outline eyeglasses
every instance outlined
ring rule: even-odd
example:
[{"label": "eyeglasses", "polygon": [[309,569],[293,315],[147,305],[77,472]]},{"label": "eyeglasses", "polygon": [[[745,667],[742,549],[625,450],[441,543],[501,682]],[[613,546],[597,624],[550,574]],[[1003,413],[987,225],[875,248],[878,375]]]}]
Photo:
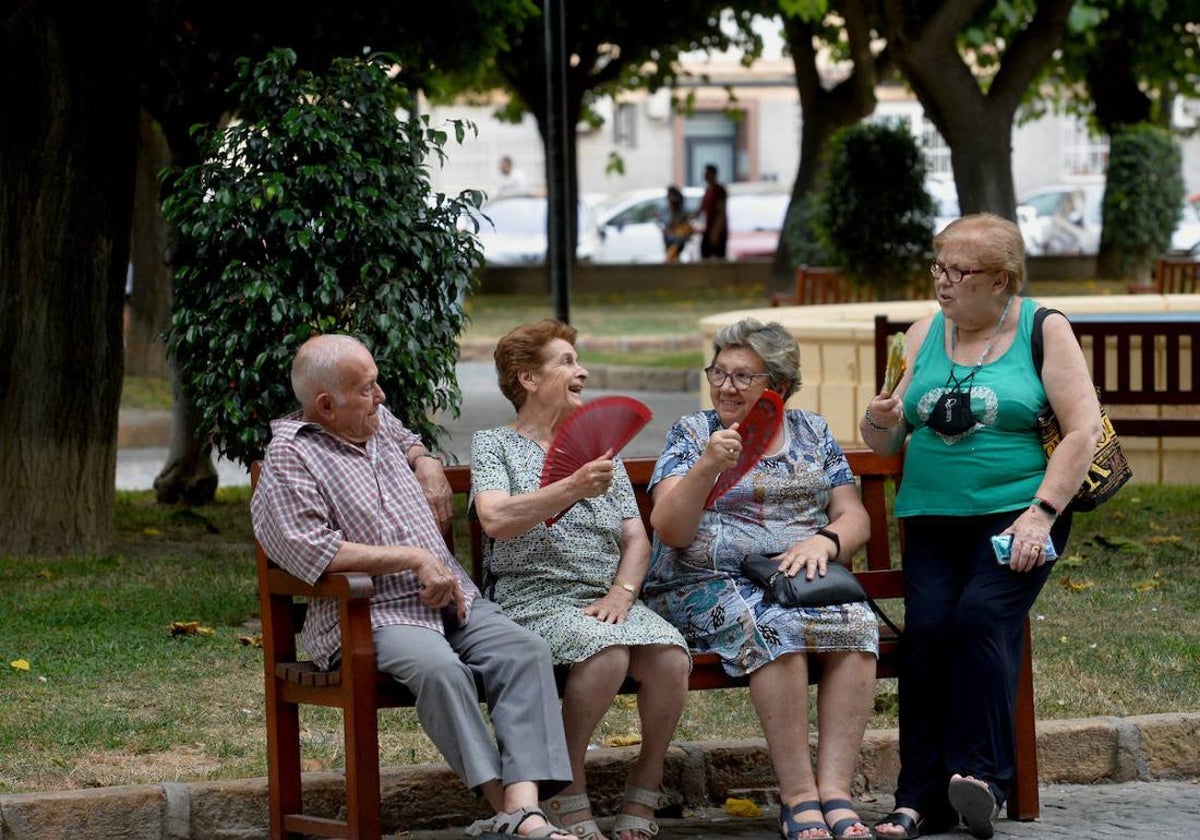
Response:
[{"label": "eyeglasses", "polygon": [[936,280],[941,278],[944,274],[949,282],[956,285],[961,283],[966,278],[976,274],[989,273],[989,269],[982,268],[976,269],[962,269],[946,265],[935,259],[930,265],[930,275]]},{"label": "eyeglasses", "polygon": [[732,380],[735,389],[742,391],[746,390],[753,384],[755,379],[760,378],[770,379],[772,375],[765,373],[729,372],[715,366],[708,366],[704,371],[710,385],[716,388],[723,387],[727,380]]}]

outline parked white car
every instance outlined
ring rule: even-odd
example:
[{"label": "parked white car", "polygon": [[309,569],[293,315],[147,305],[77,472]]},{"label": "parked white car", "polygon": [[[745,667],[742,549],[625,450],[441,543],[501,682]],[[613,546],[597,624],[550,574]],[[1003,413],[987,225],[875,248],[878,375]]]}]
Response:
[{"label": "parked white car", "polygon": [[[547,224],[548,202],[544,196],[528,195],[501,196],[487,203],[479,212],[477,237],[486,265],[511,266],[544,263],[547,256]],[[578,230],[576,259],[581,262],[592,261],[600,242],[600,233],[591,208],[581,200],[578,206]],[[464,219],[459,228],[469,229],[470,221]]]},{"label": "parked white car", "polygon": [[1200,193],[1195,193],[1186,199],[1181,210],[1181,218],[1173,234],[1170,247],[1171,253],[1177,254],[1200,255]]},{"label": "parked white car", "polygon": [[[663,263],[666,257],[662,226],[666,211],[666,188],[648,189],[625,192],[606,197],[593,203],[592,207],[600,232],[600,241],[593,258],[596,263]],[[683,187],[685,211],[692,214],[697,213],[704,190],[700,187]],[[686,259],[690,253],[685,250],[682,258]]]},{"label": "parked white car", "polygon": [[1098,252],[1102,222],[1102,205],[1104,184],[1062,184],[1040,188],[1026,193],[1020,197],[1017,210],[1018,221],[1025,243],[1027,254],[1031,256],[1054,255],[1094,255]]}]

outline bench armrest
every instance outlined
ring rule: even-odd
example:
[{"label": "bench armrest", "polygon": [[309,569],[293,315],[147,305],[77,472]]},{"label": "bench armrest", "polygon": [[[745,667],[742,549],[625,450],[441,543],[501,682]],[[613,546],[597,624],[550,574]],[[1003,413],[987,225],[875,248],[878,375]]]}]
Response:
[{"label": "bench armrest", "polygon": [[313,584],[309,584],[278,567],[272,567],[268,573],[268,593],[273,594],[286,595],[294,597],[328,597],[340,599],[350,599],[371,598],[374,594],[374,582],[370,575],[359,572],[326,573]]}]

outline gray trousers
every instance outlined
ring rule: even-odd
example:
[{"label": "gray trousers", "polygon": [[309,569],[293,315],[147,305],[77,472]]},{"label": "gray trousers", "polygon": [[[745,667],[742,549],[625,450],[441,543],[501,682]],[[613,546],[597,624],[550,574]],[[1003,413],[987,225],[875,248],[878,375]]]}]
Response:
[{"label": "gray trousers", "polygon": [[[374,629],[377,666],[415,694],[419,723],[452,768],[472,790],[495,778],[505,786],[522,781],[538,782],[540,799],[548,798],[569,784],[572,777],[548,645],[538,636],[512,622],[495,603],[479,597],[473,602],[467,623],[442,635],[430,629],[408,625],[391,625]],[[479,704],[476,676],[482,685],[495,734],[494,739]]]}]

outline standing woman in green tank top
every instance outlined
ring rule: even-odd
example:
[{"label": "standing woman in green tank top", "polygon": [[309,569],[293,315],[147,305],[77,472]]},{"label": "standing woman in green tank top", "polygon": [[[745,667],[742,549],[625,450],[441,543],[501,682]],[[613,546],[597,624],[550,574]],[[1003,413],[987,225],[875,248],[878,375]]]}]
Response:
[{"label": "standing woman in green tank top", "polygon": [[[940,311],[912,325],[906,336],[907,370],[893,393],[882,391],[872,399],[860,426],[864,440],[878,453],[896,453],[905,443],[904,480],[896,501],[896,515],[905,519],[904,557],[906,621],[899,688],[900,770],[894,810],[875,826],[878,838],[906,838],[943,831],[964,820],[974,838],[992,837],[994,820],[1010,789],[1014,774],[1014,706],[1025,620],[1071,530],[1068,505],[1081,485],[1102,427],[1099,406],[1084,357],[1065,318],[1054,314],[1044,321],[1045,364],[1040,377],[1031,357],[1030,338],[1037,302],[1019,296],[1025,279],[1024,243],[1016,224],[997,216],[979,213],[955,221],[935,238],[931,274]],[[1064,438],[1047,463],[1034,420],[1048,402],[1063,427]],[[998,564],[990,538],[1011,534],[1011,562]]]}]

